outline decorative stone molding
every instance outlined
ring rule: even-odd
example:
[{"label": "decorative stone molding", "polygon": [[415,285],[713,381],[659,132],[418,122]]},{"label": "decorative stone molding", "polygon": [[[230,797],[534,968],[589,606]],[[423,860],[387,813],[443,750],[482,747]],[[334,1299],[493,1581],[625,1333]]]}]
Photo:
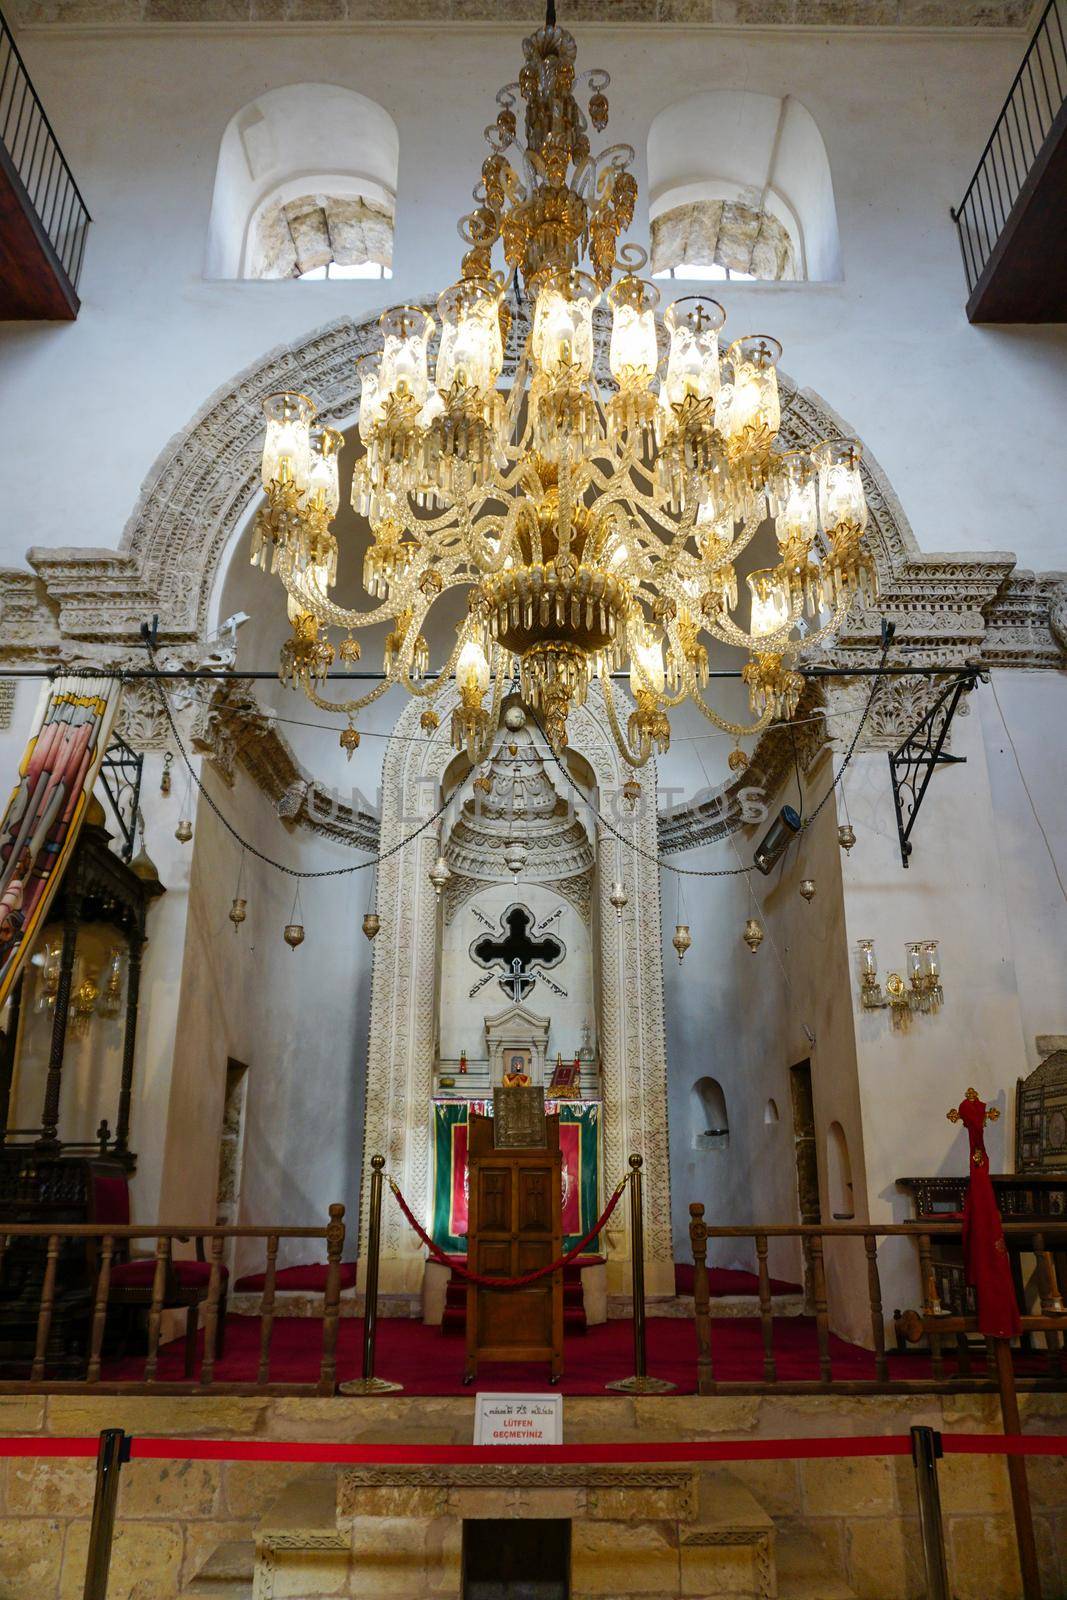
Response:
[{"label": "decorative stone molding", "polygon": [[[308,20],[316,25],[371,22],[384,14],[392,22],[455,21],[505,24],[510,28],[543,23],[544,9],[539,0],[431,0],[391,0],[385,12],[363,0],[318,0],[311,10],[280,9],[261,0],[110,0],[102,7],[99,0],[16,0],[15,13],[22,26],[88,24],[97,29],[110,26],[231,24],[307,29]],[[570,27],[592,20],[622,26],[632,22],[665,30],[673,26],[750,26],[780,28],[845,27],[918,29],[952,27],[991,29],[1025,29],[1032,10],[1029,0],[989,0],[978,6],[967,0],[931,0],[917,8],[903,0],[882,0],[873,9],[862,0],[794,0],[747,0],[742,13],[734,0],[626,0],[570,0],[565,20]]]},{"label": "decorative stone molding", "polygon": [[[615,749],[596,686],[586,706],[572,713],[570,743],[591,766],[602,808],[610,815],[622,812],[618,827],[629,847],[629,903],[624,921],[608,902],[613,871],[599,870],[596,914],[601,982],[598,1027],[604,1119],[603,1172],[607,1184],[623,1173],[631,1150],[643,1153],[648,1194],[646,1244],[649,1280],[654,1292],[669,1292],[673,1281],[666,1104],[666,1063],[655,811],[649,806],[628,814],[616,802],[628,772]],[[374,943],[364,1153],[381,1152],[417,1214],[428,1215],[432,1183],[429,1109],[432,1097],[435,1043],[438,910],[428,873],[439,848],[435,830],[428,829],[379,866],[376,904],[383,925]],[[440,701],[441,726],[426,740],[416,738],[421,706],[411,701],[400,714],[383,762],[381,850],[390,851],[434,810],[433,794],[452,756],[449,723],[459,695],[450,683]],[[423,1271],[422,1248],[394,1205],[382,1217],[382,1286],[388,1291],[419,1290]],[[627,1259],[628,1229],[621,1207],[606,1232],[608,1262]],[[616,841],[602,829],[596,856],[601,863],[614,861]],[[363,1193],[360,1259],[365,1260],[369,1198]],[[426,1117],[411,1117],[411,1107],[427,1107]],[[364,1185],[369,1184],[370,1166],[364,1159]]]}]

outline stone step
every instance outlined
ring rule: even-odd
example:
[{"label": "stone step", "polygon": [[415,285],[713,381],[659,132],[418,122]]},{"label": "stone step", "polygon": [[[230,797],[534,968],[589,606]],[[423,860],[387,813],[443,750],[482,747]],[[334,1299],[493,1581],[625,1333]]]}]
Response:
[{"label": "stone step", "polygon": [[856,1592],[842,1577],[827,1570],[828,1564],[825,1550],[813,1535],[797,1530],[779,1530],[776,1543],[777,1587],[778,1600],[857,1600]]},{"label": "stone step", "polygon": [[292,1543],[302,1534],[314,1535],[319,1548],[323,1536],[333,1534],[341,1546],[347,1542],[337,1529],[337,1472],[335,1467],[325,1466],[308,1471],[289,1482],[269,1506],[256,1529],[256,1544],[274,1541],[277,1536],[284,1535],[287,1542]]},{"label": "stone step", "polygon": [[[712,1319],[729,1317],[750,1318],[758,1317],[760,1312],[758,1296],[742,1295],[719,1295],[710,1300],[710,1314]],[[695,1315],[693,1295],[665,1297],[648,1295],[646,1299],[648,1317],[692,1320]],[[773,1297],[773,1314],[775,1318],[803,1316],[805,1310],[803,1294],[782,1294]],[[632,1315],[632,1300],[629,1295],[613,1294],[608,1298],[608,1315],[611,1320],[629,1319]]]},{"label": "stone step", "polygon": [[223,1543],[216,1548],[182,1592],[190,1600],[252,1600],[255,1562],[255,1549],[253,1541]]}]

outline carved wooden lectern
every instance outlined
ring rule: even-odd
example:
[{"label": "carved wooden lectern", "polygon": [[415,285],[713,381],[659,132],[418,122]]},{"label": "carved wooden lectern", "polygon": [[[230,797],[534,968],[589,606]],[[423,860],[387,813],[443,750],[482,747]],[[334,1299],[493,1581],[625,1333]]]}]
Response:
[{"label": "carved wooden lectern", "polygon": [[[519,1277],[551,1263],[562,1254],[562,1195],[558,1116],[545,1117],[541,1089],[497,1090],[498,1117],[470,1116],[468,1136],[469,1201],[468,1220],[468,1266],[473,1273],[505,1279]],[[465,1383],[475,1378],[479,1360],[523,1361],[548,1360],[553,1384],[563,1371],[562,1270],[519,1289],[497,1290],[468,1283]],[[545,1130],[542,1144],[494,1142],[494,1122],[502,1123],[500,1100],[504,1095],[536,1095],[543,1104],[533,1136]]]}]

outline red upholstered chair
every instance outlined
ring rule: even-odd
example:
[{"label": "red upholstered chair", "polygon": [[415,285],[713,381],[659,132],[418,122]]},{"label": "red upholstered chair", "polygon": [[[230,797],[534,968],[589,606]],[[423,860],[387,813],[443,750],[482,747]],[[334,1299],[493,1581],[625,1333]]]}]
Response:
[{"label": "red upholstered chair", "polygon": [[[163,1309],[186,1308],[184,1371],[186,1378],[194,1373],[200,1305],[208,1299],[211,1265],[205,1259],[202,1237],[196,1237],[196,1259],[169,1259],[167,1266],[162,1303]],[[131,1255],[124,1240],[116,1240],[111,1269],[108,1304],[135,1309],[151,1307],[156,1263],[154,1255]],[[126,1175],[97,1171],[93,1173],[90,1189],[89,1221],[102,1226],[124,1226],[130,1223],[129,1187]],[[221,1264],[216,1355],[223,1354],[228,1287],[228,1269]],[[97,1264],[93,1261],[94,1279]]]}]

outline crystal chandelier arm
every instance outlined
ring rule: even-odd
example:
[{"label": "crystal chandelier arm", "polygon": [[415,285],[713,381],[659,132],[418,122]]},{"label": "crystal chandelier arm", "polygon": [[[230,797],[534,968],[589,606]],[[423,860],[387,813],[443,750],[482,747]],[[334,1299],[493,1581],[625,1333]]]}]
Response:
[{"label": "crystal chandelier arm", "polygon": [[732,722],[722,717],[704,698],[689,660],[683,660],[682,671],[687,693],[707,720],[714,726],[736,738],[758,734],[765,730],[774,719],[774,708],[769,704],[753,724],[744,725]]},{"label": "crystal chandelier arm", "polygon": [[314,688],[310,682],[304,682],[302,686],[306,697],[311,704],[324,711],[335,714],[351,716],[377,700],[396,682],[395,677],[389,676],[378,683],[362,697],[342,702],[333,702],[322,697]]},{"label": "crystal chandelier arm", "polygon": [[[457,631],[457,638],[449,657],[436,676],[425,683],[414,682],[410,675],[410,662],[415,636],[418,630],[414,620],[408,631],[395,679],[415,698],[431,699],[439,693],[443,682],[454,674],[460,651],[472,633],[472,624],[469,616]],[[412,650],[406,646],[409,638],[412,644]]]},{"label": "crystal chandelier arm", "polygon": [[305,586],[296,572],[292,558],[284,552],[278,561],[278,572],[287,594],[321,623],[351,630],[390,621],[394,613],[392,600],[369,612],[359,612],[336,606],[315,588]]},{"label": "crystal chandelier arm", "polygon": [[610,677],[605,671],[600,678],[610,728],[620,753],[628,764],[636,768],[642,767],[650,760],[651,749],[643,755],[632,750],[618,719]]}]

